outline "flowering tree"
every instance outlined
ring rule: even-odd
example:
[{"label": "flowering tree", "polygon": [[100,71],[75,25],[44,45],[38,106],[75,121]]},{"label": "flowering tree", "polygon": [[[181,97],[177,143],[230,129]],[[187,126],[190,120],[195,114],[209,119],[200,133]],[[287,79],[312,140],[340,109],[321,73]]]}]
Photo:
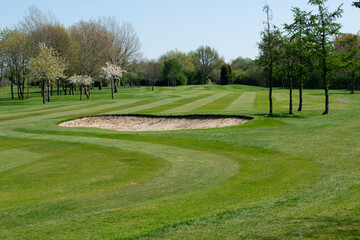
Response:
[{"label": "flowering tree", "polygon": [[89,100],[90,97],[91,91],[91,86],[93,83],[93,79],[90,77],[86,75],[74,75],[68,79],[70,83],[76,86],[79,86],[80,90],[80,100],[82,100],[83,89],[85,90],[85,94]]},{"label": "flowering tree", "polygon": [[48,48],[45,44],[41,43],[39,45],[39,51],[38,55],[30,60],[29,65],[31,69],[33,77],[41,82],[43,101],[44,105],[46,101],[50,101],[50,92],[49,90],[52,84],[56,82],[60,78],[64,78],[64,71],[66,67],[65,61],[57,55],[56,51],[51,48]]},{"label": "flowering tree", "polygon": [[109,62],[107,62],[106,65],[106,67],[102,67],[102,77],[106,79],[110,80],[112,95],[112,100],[114,97],[114,88],[115,88],[117,83],[121,80],[122,77],[125,72],[121,67],[115,64],[113,64]]}]

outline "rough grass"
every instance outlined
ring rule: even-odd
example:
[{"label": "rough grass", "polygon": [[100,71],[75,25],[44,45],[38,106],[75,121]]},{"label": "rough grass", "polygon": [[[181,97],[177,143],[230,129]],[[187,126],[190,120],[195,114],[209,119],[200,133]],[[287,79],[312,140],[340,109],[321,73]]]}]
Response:
[{"label": "rough grass", "polygon": [[[157,88],[153,93],[150,88],[121,89],[112,101],[109,89],[94,90],[90,100],[79,101],[79,96],[53,96],[52,102],[42,105],[38,89],[32,89],[31,98],[25,101],[9,100],[9,88],[0,88],[0,239],[236,239],[356,239],[360,238],[360,129],[360,95],[338,90],[331,92],[331,115],[321,116],[324,98],[322,90],[304,90],[304,112],[291,117],[287,115],[287,90],[274,89],[274,102],[276,117],[266,118],[268,104],[266,89],[236,85],[224,86],[211,86],[201,89],[190,86],[171,88]],[[203,113],[248,115],[256,119],[243,125],[217,129],[150,132],[116,132],[109,130],[85,128],[65,128],[56,126],[59,122],[87,115],[112,113],[161,114],[192,114]]]}]

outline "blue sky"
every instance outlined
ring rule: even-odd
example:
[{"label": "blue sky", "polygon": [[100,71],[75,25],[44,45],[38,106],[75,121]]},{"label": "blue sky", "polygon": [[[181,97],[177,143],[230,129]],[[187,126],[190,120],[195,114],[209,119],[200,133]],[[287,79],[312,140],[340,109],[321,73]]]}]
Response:
[{"label": "blue sky", "polygon": [[[194,50],[201,45],[208,45],[215,48],[228,61],[237,58],[238,56],[254,58],[258,55],[256,43],[260,39],[259,34],[262,30],[265,17],[262,8],[265,2],[264,0],[132,0],[64,0],[60,1],[46,0],[0,0],[1,11],[0,16],[0,28],[9,27],[14,27],[23,16],[29,6],[35,6],[44,12],[51,11],[59,21],[67,27],[81,20],[96,19],[100,16],[114,16],[120,21],[130,22],[135,28],[141,41],[141,50],[147,59],[156,58],[167,51],[177,49],[186,52]],[[307,5],[307,0],[266,0],[273,11],[274,18],[273,22],[277,25],[285,23],[290,23],[292,19],[291,6],[295,6],[309,10],[314,8]],[[351,0],[342,1],[336,0],[329,0],[328,5],[332,11],[343,2],[344,16],[339,22],[343,25],[343,32],[357,33],[360,29],[360,10],[351,6]]]}]

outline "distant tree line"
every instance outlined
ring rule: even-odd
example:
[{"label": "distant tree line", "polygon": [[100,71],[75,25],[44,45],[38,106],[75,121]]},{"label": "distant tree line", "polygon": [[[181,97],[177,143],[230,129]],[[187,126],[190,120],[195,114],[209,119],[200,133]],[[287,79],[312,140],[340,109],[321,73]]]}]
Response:
[{"label": "distant tree line", "polygon": [[[284,24],[281,29],[271,24],[271,9],[267,5],[264,9],[267,15],[266,24],[259,43],[259,57],[255,60],[239,57],[227,64],[214,48],[207,46],[200,46],[195,51],[183,52],[176,49],[165,53],[157,59],[147,60],[142,57],[139,39],[135,30],[130,23],[119,23],[115,18],[103,17],[96,20],[80,21],[67,28],[62,25],[50,14],[45,14],[32,6],[14,29],[5,28],[0,31],[0,81],[5,78],[9,81],[11,96],[21,100],[29,97],[29,86],[40,86],[45,103],[53,94],[62,95],[75,94],[76,91],[85,91],[86,96],[90,97],[90,90],[94,87],[102,88],[111,85],[113,98],[119,87],[137,87],[141,85],[156,86],[164,86],[175,87],[179,85],[204,84],[212,83],[221,84],[242,84],[267,87],[298,88],[300,92],[300,104],[297,110],[302,111],[302,89],[307,88],[348,88],[352,92],[359,87],[359,34],[340,34],[340,26],[335,20],[341,16],[341,7],[334,12],[330,13],[322,0],[310,0],[309,4],[318,6],[319,13],[315,14],[296,8],[292,9],[294,17],[292,23]],[[40,54],[48,54],[47,58],[53,61],[39,61]],[[44,68],[52,69],[54,72],[40,72]],[[353,5],[359,8],[359,1],[354,1]],[[55,62],[61,69],[50,65]]]},{"label": "distant tree line", "polygon": [[104,84],[115,83],[115,90],[119,87],[120,81],[109,77],[103,68],[107,63],[116,65],[116,69],[120,68],[122,73],[126,72],[129,76],[136,71],[138,63],[141,58],[140,43],[135,30],[130,23],[120,23],[114,18],[99,18],[98,20],[80,21],[67,28],[62,25],[50,14],[46,15],[34,7],[30,7],[27,13],[14,29],[5,28],[0,31],[0,81],[6,78],[9,82],[12,99],[23,100],[29,96],[29,86],[40,86],[44,102],[49,101],[54,92],[58,95],[62,94],[66,95],[75,93],[78,88],[81,96],[84,89],[86,97],[90,98],[90,89],[96,86],[101,90]]}]

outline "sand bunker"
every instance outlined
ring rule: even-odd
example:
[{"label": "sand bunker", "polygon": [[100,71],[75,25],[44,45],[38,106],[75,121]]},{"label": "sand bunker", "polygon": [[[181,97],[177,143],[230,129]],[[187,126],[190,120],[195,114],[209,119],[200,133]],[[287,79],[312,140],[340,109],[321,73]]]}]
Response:
[{"label": "sand bunker", "polygon": [[200,129],[224,127],[242,124],[248,121],[249,119],[238,117],[205,116],[172,117],[139,116],[92,116],[90,117],[86,117],[62,123],[58,126],[67,127],[90,127],[122,131],[159,131],[170,130],[193,129]]}]

